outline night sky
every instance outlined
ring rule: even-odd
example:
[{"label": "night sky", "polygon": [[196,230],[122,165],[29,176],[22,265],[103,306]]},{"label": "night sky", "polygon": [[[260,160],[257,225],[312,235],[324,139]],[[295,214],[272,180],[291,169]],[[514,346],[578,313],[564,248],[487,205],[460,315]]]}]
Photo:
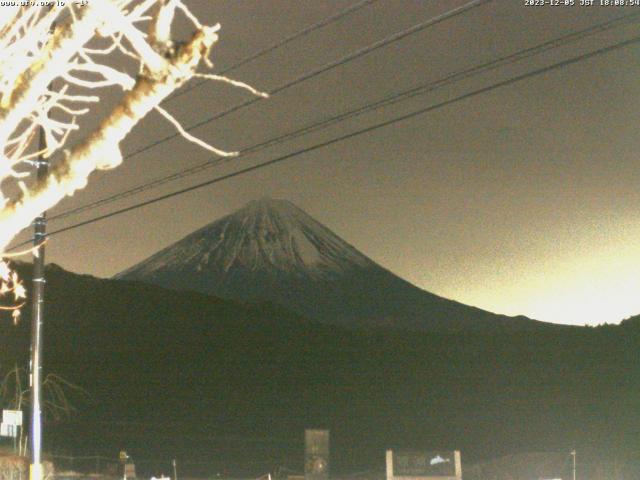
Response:
[{"label": "night sky", "polygon": [[[261,196],[289,199],[381,265],[427,291],[499,313],[525,315],[542,320],[575,324],[615,323],[640,311],[640,217],[639,113],[640,109],[640,45],[634,45],[501,88],[239,177],[53,237],[47,247],[47,259],[73,271],[108,278],[202,226]],[[607,20],[640,11],[640,7],[525,6],[525,0],[497,0],[408,37],[191,132],[222,149],[240,149],[395,93]],[[449,0],[380,0],[228,74],[266,91],[394,33],[467,2]],[[50,231],[350,132],[491,84],[638,35],[640,20],[348,121],[110,205],[49,224]],[[356,0],[190,0],[189,4],[203,23],[222,23],[221,39],[211,56],[217,72],[245,57],[354,4]],[[53,210],[52,215],[210,159],[212,155],[178,137],[130,158],[116,170],[93,175],[89,187]],[[211,81],[163,105],[188,126],[251,98],[247,92]],[[175,131],[156,113],[145,120],[122,145],[125,155]],[[104,109],[118,92],[107,91]],[[95,124],[97,116],[85,120],[84,126]]]}]

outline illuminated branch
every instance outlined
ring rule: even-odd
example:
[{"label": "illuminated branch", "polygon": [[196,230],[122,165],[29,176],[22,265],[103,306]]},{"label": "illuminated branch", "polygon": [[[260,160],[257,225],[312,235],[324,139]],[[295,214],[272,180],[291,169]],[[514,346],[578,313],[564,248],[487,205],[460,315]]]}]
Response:
[{"label": "illuminated branch", "polygon": [[212,146],[200,139],[188,133],[172,115],[164,109],[158,105],[154,108],[174,126],[175,126],[181,136],[187,140],[217,155],[224,157],[233,157],[238,156],[238,152],[229,152],[223,151]]},{"label": "illuminated branch", "polygon": [[194,77],[199,78],[203,78],[222,82],[227,83],[236,87],[244,89],[257,96],[264,98],[269,98],[269,94],[258,90],[244,82],[239,81],[229,78],[225,76],[208,74],[198,74],[200,73],[194,75]]},{"label": "illuminated branch", "polygon": [[0,260],[0,311],[10,311],[15,325],[19,321],[21,308],[24,304],[24,300],[26,297],[26,291],[23,284],[15,271],[13,271],[5,260]]},{"label": "illuminated branch", "polygon": [[[90,2],[88,6],[82,9],[83,14],[75,21],[69,22],[50,33],[51,26],[56,17],[57,11],[55,7],[41,19],[33,32],[28,31],[17,41],[9,45],[10,53],[0,60],[2,75],[0,82],[2,97],[0,101],[0,145],[4,145],[23,120],[41,108],[41,98],[55,78],[65,71],[70,61],[84,44],[94,36],[96,28],[104,20],[100,18],[100,8],[93,7],[101,2]],[[28,7],[27,11],[38,10],[40,7]]]},{"label": "illuminated branch", "polygon": [[[197,76],[230,83],[259,95],[265,95],[246,84],[222,77],[197,73],[200,64],[211,65],[207,55],[218,38],[219,25],[203,26],[181,0],[103,0],[90,2],[79,8],[69,1],[65,7],[25,7],[8,9],[0,23],[0,256],[15,235],[31,224],[32,220],[67,196],[86,186],[90,174],[96,170],[114,168],[122,162],[121,142],[136,124],[155,108],[175,126],[184,138],[219,155],[229,155],[186,132],[170,113],[159,107],[160,103],[184,83]],[[93,132],[83,136],[75,118],[87,114],[99,98],[94,92],[100,88],[117,86],[124,92],[116,107],[106,114]],[[99,60],[114,54],[136,59],[139,64],[139,72],[136,78]],[[34,168],[27,168],[40,153],[53,159],[50,174],[42,181],[26,180]],[[172,38],[172,25],[177,14],[181,14],[193,25],[195,32],[189,41],[179,42]],[[45,150],[39,153],[35,134],[41,128],[47,141]],[[65,144],[71,135],[75,145],[70,148]],[[53,22],[59,22],[52,32]],[[147,23],[146,31],[140,29]]]},{"label": "illuminated branch", "polygon": [[[218,149],[188,133],[169,112],[160,107],[161,102],[190,79],[197,77],[226,82],[261,96],[267,95],[244,83],[224,77],[196,72],[200,65],[213,66],[207,56],[218,38],[219,25],[210,26],[202,25],[181,0],[94,0],[79,8],[71,2],[50,7],[4,7],[0,20],[0,310],[9,310],[16,324],[25,298],[25,287],[7,262],[6,248],[12,239],[42,213],[86,186],[91,172],[117,167],[122,161],[121,142],[148,113],[155,109],[175,126],[182,137],[217,155],[230,156],[235,154]],[[98,89],[115,87],[122,89],[122,96],[113,109],[105,114],[95,130],[85,135],[76,119],[87,114],[99,101]],[[176,14],[181,14],[193,25],[195,32],[187,42],[178,42],[171,35]],[[135,78],[104,60],[112,53],[138,62],[138,73]],[[49,176],[40,180],[35,179],[33,166],[40,156],[51,160]],[[38,140],[40,130],[46,141],[46,147],[40,147]],[[73,147],[66,146],[72,137]],[[33,249],[26,253],[39,253]]]}]

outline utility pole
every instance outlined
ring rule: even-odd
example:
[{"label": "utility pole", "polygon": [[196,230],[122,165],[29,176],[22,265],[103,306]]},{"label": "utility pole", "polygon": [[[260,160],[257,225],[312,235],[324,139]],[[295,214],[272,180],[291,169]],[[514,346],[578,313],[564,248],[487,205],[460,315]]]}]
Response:
[{"label": "utility pole", "polygon": [[[42,393],[41,389],[42,385],[41,370],[42,356],[42,328],[44,299],[45,277],[44,267],[45,263],[45,250],[44,243],[46,236],[46,213],[42,212],[34,221],[34,243],[33,276],[31,338],[30,384],[31,390],[30,439],[30,480],[43,480],[43,475],[41,458],[42,436],[42,421],[41,417]],[[36,162],[36,174],[38,183],[42,181],[48,176],[48,161],[43,157],[47,146],[44,129],[41,125],[39,135],[39,146],[40,154]]]},{"label": "utility pole", "polygon": [[571,453],[571,454],[573,458],[573,480],[576,480],[576,450],[574,449]]}]

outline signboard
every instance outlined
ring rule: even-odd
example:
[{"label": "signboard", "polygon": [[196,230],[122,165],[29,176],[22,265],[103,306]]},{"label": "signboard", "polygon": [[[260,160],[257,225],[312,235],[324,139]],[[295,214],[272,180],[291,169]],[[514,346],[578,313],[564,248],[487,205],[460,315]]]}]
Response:
[{"label": "signboard", "polygon": [[22,410],[3,410],[2,423],[17,426],[22,426],[23,421]]},{"label": "signboard", "polygon": [[327,480],[329,473],[329,430],[305,430],[305,480]]},{"label": "signboard", "polygon": [[129,456],[125,450],[121,450],[118,457],[122,466],[121,471],[122,476],[125,480],[128,478],[136,478],[136,474],[135,465],[131,460]]},{"label": "signboard", "polygon": [[136,478],[136,472],[135,465],[136,464],[129,462],[124,465],[124,477],[127,478]]},{"label": "signboard", "polygon": [[387,480],[461,480],[461,460],[459,451],[405,451],[395,452],[388,449],[386,458],[387,464]]},{"label": "signboard", "polygon": [[18,426],[12,424],[4,423],[4,422],[0,424],[0,436],[5,437],[11,437],[16,438],[17,436]]}]

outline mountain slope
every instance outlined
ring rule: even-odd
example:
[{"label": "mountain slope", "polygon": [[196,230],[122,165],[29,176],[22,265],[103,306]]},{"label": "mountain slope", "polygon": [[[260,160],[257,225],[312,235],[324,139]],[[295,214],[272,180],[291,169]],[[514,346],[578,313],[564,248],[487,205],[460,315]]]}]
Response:
[{"label": "mountain slope", "polygon": [[521,317],[506,317],[461,304],[419,289],[375,263],[292,203],[280,200],[264,199],[251,202],[236,212],[208,225],[116,276],[120,279],[137,280],[177,290],[192,290],[246,302],[273,302],[314,320],[348,326],[384,326],[402,329],[452,331],[501,327],[510,328],[533,328],[544,324]]},{"label": "mountain slope", "polygon": [[[603,476],[587,477],[587,458],[594,464],[602,459],[636,460],[640,442],[640,363],[636,360],[640,342],[640,324],[632,321],[609,327],[453,334],[348,329],[309,322],[272,306],[249,307],[195,292],[177,292],[141,283],[98,279],[48,267],[43,345],[45,374],[53,372],[85,388],[91,397],[75,403],[79,410],[72,421],[44,425],[47,450],[79,456],[101,454],[115,459],[119,450],[126,449],[146,477],[163,472],[175,457],[183,476],[209,478],[223,471],[255,478],[282,465],[299,471],[303,464],[303,429],[314,427],[331,429],[331,470],[334,474],[383,468],[385,449],[462,449],[463,461],[484,460],[518,452],[577,450],[581,457],[580,478],[598,480]],[[28,363],[30,312],[26,308],[23,321],[14,327],[8,312],[0,313],[0,371]],[[31,285],[29,268],[19,267],[27,287]]]}]

